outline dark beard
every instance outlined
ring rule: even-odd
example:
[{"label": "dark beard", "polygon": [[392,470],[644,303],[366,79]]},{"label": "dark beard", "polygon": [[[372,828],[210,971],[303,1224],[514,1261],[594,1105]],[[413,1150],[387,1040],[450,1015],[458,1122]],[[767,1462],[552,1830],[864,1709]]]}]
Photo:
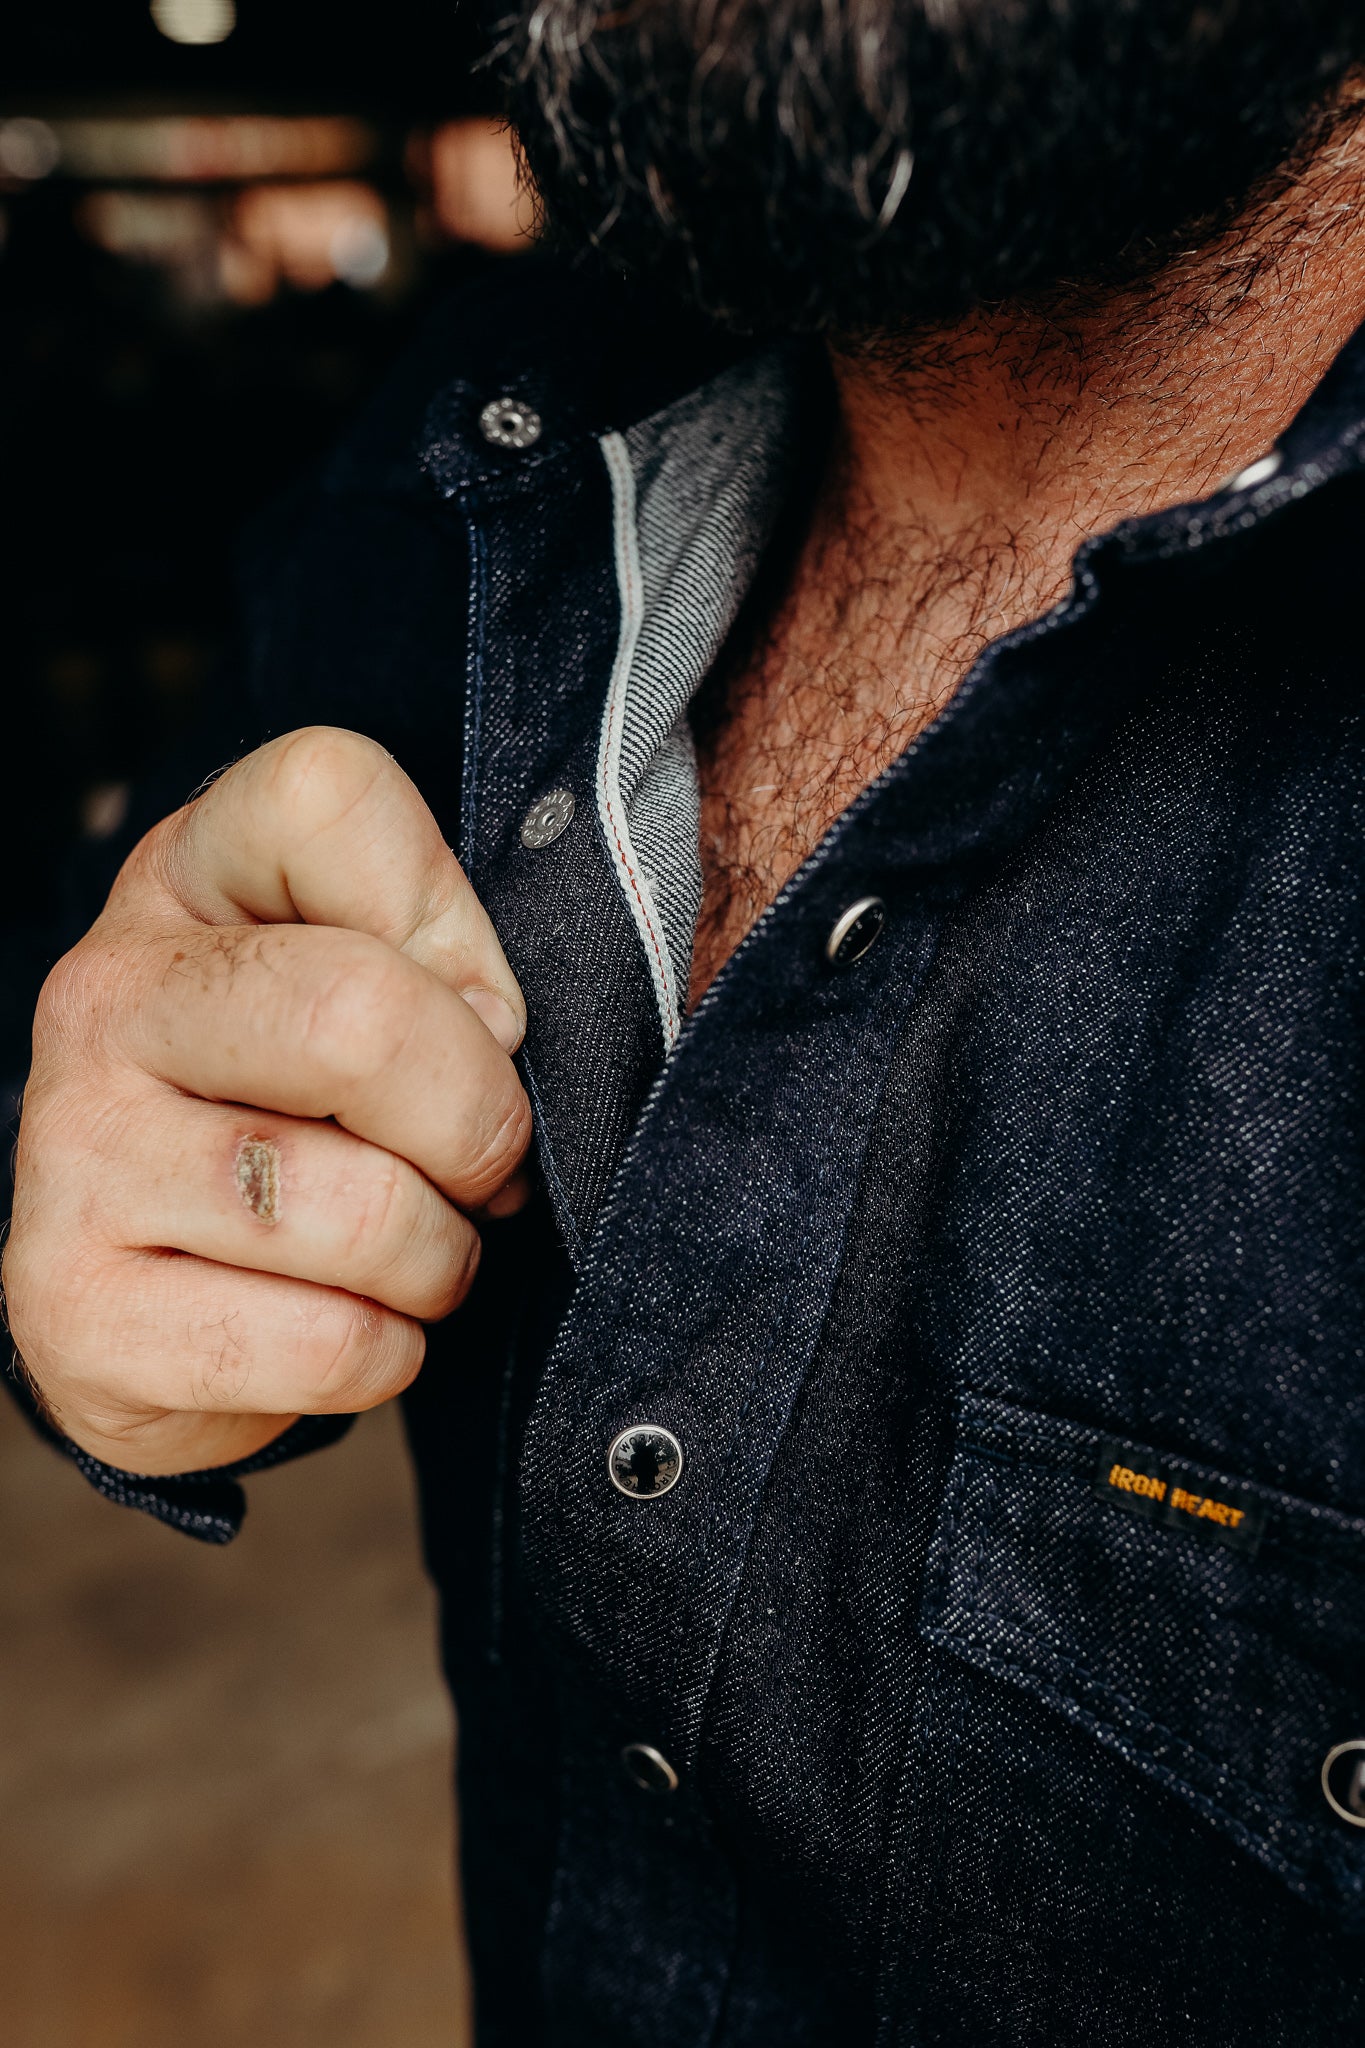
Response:
[{"label": "dark beard", "polygon": [[1258,185],[1315,145],[1350,69],[1365,58],[1364,0],[775,0],[521,0],[524,11],[500,23],[496,64],[554,247],[597,254],[608,266],[684,297],[713,319],[738,330],[902,334],[955,321],[975,307],[1022,299],[1045,302],[1124,284],[1151,273],[1184,242],[1206,238],[1235,215]]}]

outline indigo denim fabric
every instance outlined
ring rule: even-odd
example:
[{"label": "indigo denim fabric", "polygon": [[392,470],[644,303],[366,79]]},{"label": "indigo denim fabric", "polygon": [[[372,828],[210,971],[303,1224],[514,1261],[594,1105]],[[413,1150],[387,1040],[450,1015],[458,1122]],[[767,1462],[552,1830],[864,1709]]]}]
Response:
[{"label": "indigo denim fabric", "polygon": [[[621,622],[603,433],[631,431],[723,367],[716,344],[619,292],[530,266],[454,305],[318,482],[261,536],[251,590],[253,734],[319,719],[360,726],[393,747],[459,848],[525,988],[542,1191],[526,1215],[493,1231],[470,1303],[438,1331],[406,1408],[459,1723],[464,1875],[482,2048],[1035,2048],[1205,2040],[1254,2048],[1354,2048],[1365,2036],[1365,1831],[1331,1809],[1320,1780],[1330,1750],[1365,1735],[1365,1260],[1362,1256],[1361,919],[1365,346],[1353,344],[1283,440],[1273,477],[1123,528],[1084,549],[1068,605],[987,651],[942,717],[852,806],[738,951],[666,1055],[647,962],[591,797],[601,714]],[[660,1499],[627,1499],[608,1481],[607,1445],[643,1420],[679,1437],[683,1474]],[[536,406],[546,430],[532,450],[489,448],[477,415],[504,391]],[[868,894],[887,905],[880,942],[842,970],[825,957],[835,919]],[[547,849],[519,841],[530,802],[557,786],[576,793],[573,825]],[[669,1759],[677,1789],[642,1790],[620,1756],[642,1742]],[[819,365],[808,362],[800,428],[824,431]],[[1347,1809],[1361,1787],[1346,1762],[1330,1782]]]}]

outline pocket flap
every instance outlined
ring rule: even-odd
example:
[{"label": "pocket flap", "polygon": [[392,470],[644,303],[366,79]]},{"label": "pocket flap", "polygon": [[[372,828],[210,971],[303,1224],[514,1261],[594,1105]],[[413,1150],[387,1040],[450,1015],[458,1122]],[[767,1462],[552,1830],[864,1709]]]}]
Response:
[{"label": "pocket flap", "polygon": [[[1035,1694],[1194,1808],[1305,1896],[1360,1910],[1365,1903],[1365,1828],[1335,1814],[1323,1791],[1323,1766],[1337,1745],[1365,1738],[1365,1521],[1080,1426],[972,1396],[964,1402],[945,1506],[934,1544],[921,1619],[927,1639],[968,1663]],[[1365,1822],[1365,1778],[1347,1754],[1328,1776],[1333,1792]]]}]

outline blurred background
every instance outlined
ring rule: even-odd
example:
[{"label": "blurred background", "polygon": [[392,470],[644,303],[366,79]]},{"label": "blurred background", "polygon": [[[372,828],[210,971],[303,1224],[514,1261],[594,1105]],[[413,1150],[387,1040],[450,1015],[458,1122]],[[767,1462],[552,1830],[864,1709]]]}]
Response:
[{"label": "blurred background", "polygon": [[[0,647],[10,770],[0,821],[8,918],[42,929],[68,846],[116,831],[140,766],[193,717],[232,633],[234,543],[245,521],[330,443],[435,297],[474,265],[521,260],[529,224],[466,9],[401,0],[346,10],[281,0],[11,0],[0,20]],[[433,1606],[419,1567],[408,1473],[395,1416],[369,1417],[345,1446],[255,1482],[245,1534],[225,1553],[203,1548],[102,1503],[0,1403],[0,2033],[9,2048],[455,2048],[467,2038],[452,1870],[451,1720],[435,1667]]]}]

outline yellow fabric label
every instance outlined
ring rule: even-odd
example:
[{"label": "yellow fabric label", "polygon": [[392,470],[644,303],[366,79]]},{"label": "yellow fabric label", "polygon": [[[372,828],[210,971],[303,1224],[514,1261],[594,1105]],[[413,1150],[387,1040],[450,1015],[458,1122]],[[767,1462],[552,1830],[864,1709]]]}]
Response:
[{"label": "yellow fabric label", "polygon": [[1107,1441],[1101,1445],[1093,1489],[1113,1505],[1164,1526],[1254,1552],[1264,1530],[1265,1510],[1244,1491],[1225,1487],[1212,1491],[1187,1471],[1118,1443]]}]

